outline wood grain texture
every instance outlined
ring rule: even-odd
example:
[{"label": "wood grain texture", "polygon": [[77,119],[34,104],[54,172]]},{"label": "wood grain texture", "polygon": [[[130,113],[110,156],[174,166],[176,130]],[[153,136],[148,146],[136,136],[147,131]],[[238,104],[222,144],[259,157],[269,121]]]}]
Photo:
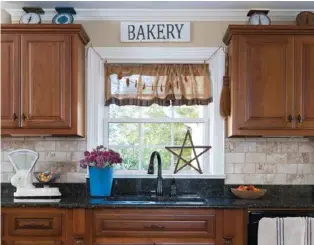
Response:
[{"label": "wood grain texture", "polygon": [[19,240],[17,241],[10,241],[6,244],[11,245],[62,245],[62,242],[60,241],[53,241],[37,240],[38,241],[34,240]]},{"label": "wood grain texture", "polygon": [[[123,209],[110,208],[84,209],[27,208],[2,208],[2,215],[4,231],[3,241],[7,244],[29,245],[31,240],[33,244],[44,245],[89,245],[123,245],[121,244],[131,245],[225,245],[226,239],[231,239],[233,245],[242,245],[246,243],[246,230],[247,210],[241,209],[176,209],[168,209],[164,208],[154,209],[133,209],[129,208]],[[41,225],[38,230],[35,226],[36,234],[31,236],[23,234],[10,234],[11,229],[9,224],[12,217],[24,218],[29,219],[19,225],[28,229],[29,222],[40,219],[37,224],[42,224],[48,232],[53,225],[48,220],[59,215],[62,219],[60,236],[51,235],[49,236],[40,232]],[[147,231],[143,225],[150,224],[156,225],[158,223],[162,223],[166,228],[161,231]],[[98,223],[99,219],[105,223]],[[130,226],[130,222],[135,225]],[[100,228],[101,233],[99,233],[99,224]]]},{"label": "wood grain texture", "polygon": [[85,30],[82,26],[81,24],[58,25],[56,24],[34,24],[30,25],[26,24],[1,24],[1,33],[15,34],[16,32],[28,34],[35,34],[41,32],[39,33],[46,34],[56,34],[54,33],[61,34],[74,34],[78,35],[82,43],[85,45],[90,42],[89,36],[87,34]]},{"label": "wood grain texture", "polygon": [[63,128],[71,128],[71,65],[71,47],[69,35],[51,35],[47,34],[42,36],[32,35],[22,35],[21,40],[21,52],[22,70],[21,68],[22,79],[21,83],[22,87],[22,103],[21,112],[25,114],[27,118],[24,121],[22,118],[22,128],[44,129]]},{"label": "wood grain texture", "polygon": [[162,237],[175,238],[173,237],[182,238],[211,238],[215,237],[215,213],[211,210],[189,210],[189,213],[185,210],[121,210],[116,210],[113,212],[109,208],[108,210],[94,211],[95,236],[98,237],[104,236],[105,237],[119,237],[123,236],[130,237]]},{"label": "wood grain texture", "polygon": [[313,35],[314,31],[314,26],[307,26],[287,25],[229,25],[228,29],[227,29],[223,38],[223,42],[228,46],[231,40],[234,36],[247,35],[257,35],[255,34],[268,36],[271,35]]},{"label": "wood grain texture", "polygon": [[206,239],[186,238],[153,238],[148,237],[144,238],[97,238],[93,245],[123,245],[121,244],[130,245],[216,245],[215,240],[213,239]]},{"label": "wood grain texture", "polygon": [[239,52],[237,57],[239,62],[238,67],[238,89],[237,93],[238,107],[236,112],[238,119],[237,123],[240,130],[269,129],[269,130],[278,129],[288,129],[292,127],[292,123],[288,119],[288,115],[292,115],[293,77],[294,77],[293,60],[294,59],[293,52],[294,48],[293,43],[293,37],[289,36],[270,36],[266,37],[258,35],[253,36],[243,36],[239,37]]},{"label": "wood grain texture", "polygon": [[32,214],[18,214],[14,215],[12,214],[8,215],[9,236],[62,236],[62,217],[60,214],[56,214],[36,213],[36,215]]},{"label": "wood grain texture", "polygon": [[1,213],[3,221],[2,225],[3,229],[3,233],[2,240],[7,244],[11,244],[26,245],[30,244],[47,245],[54,245],[69,244],[72,239],[72,222],[68,214],[72,212],[71,210],[52,208],[2,208]]},{"label": "wood grain texture", "polygon": [[314,114],[313,109],[314,99],[309,95],[313,93],[313,80],[314,75],[312,67],[314,52],[313,43],[314,27],[284,26],[245,26],[231,25],[226,33],[229,55],[229,68],[231,99],[231,114],[227,121],[228,137],[244,136],[314,136]]},{"label": "wood grain texture", "polygon": [[73,212],[73,224],[72,222],[73,228],[73,235],[77,236],[81,236],[85,234],[85,221],[86,223],[85,214],[85,209],[74,209]]},{"label": "wood grain texture", "polygon": [[19,73],[20,67],[20,35],[13,35],[5,34],[1,36],[1,128],[17,128],[19,125],[19,118],[20,113],[19,106],[19,101],[20,87],[19,89],[20,79]]},{"label": "wood grain texture", "polygon": [[[85,136],[85,45],[89,38],[81,25],[69,25],[65,26],[45,24],[37,25],[21,25],[11,24],[7,25],[2,25],[1,34],[9,37],[16,36],[23,41],[17,45],[19,58],[14,57],[11,61],[22,65],[16,71],[17,76],[22,76],[17,85],[22,87],[22,91],[17,91],[16,97],[21,101],[21,105],[17,105],[17,113],[21,123],[20,127],[13,125],[11,112],[13,109],[7,110],[13,106],[11,105],[5,106],[9,103],[1,103],[5,107],[3,111],[6,117],[11,114],[8,120],[9,127],[2,127],[1,135],[40,136],[44,135],[65,136]],[[12,103],[10,98],[3,96],[4,99],[8,100]]]},{"label": "wood grain texture", "polygon": [[314,35],[312,36],[299,36],[295,38],[295,49],[296,55],[295,62],[296,82],[295,80],[296,88],[295,99],[296,115],[297,121],[296,125],[298,129],[307,129],[314,130],[314,66]]}]

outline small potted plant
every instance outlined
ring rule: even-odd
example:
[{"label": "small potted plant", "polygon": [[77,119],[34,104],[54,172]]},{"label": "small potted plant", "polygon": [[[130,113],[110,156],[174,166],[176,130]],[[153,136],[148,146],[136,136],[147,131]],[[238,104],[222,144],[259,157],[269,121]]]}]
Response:
[{"label": "small potted plant", "polygon": [[113,177],[113,167],[117,164],[122,164],[122,159],[120,154],[110,149],[107,150],[103,145],[98,146],[90,152],[85,150],[84,154],[85,158],[80,161],[80,165],[83,169],[89,167],[90,196],[95,196],[100,196],[98,197],[110,196],[111,192]]}]

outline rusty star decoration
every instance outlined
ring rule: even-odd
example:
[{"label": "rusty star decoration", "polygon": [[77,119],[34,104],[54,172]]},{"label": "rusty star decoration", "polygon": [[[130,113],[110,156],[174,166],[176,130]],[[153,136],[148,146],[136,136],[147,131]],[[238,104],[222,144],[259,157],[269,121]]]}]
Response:
[{"label": "rusty star decoration", "polygon": [[[193,141],[191,135],[190,129],[189,127],[185,136],[182,146],[174,147],[176,146],[170,147],[165,147],[166,149],[174,155],[178,157],[178,158],[174,172],[174,174],[175,174],[184,168],[184,167],[189,166],[191,167],[199,173],[201,174],[203,173],[198,158],[206,152],[212,147],[210,146],[194,146]],[[191,148],[194,154],[194,158],[187,160],[182,157],[183,151],[185,149],[189,149]],[[196,153],[196,149],[201,149],[199,148],[203,148],[204,150],[198,154]],[[186,143],[188,138],[189,138],[191,145],[192,146],[186,146]],[[195,159],[197,163],[197,167],[193,166],[192,163]],[[177,149],[181,149],[179,154],[173,151]],[[184,163],[180,168],[179,166],[181,159]]]}]

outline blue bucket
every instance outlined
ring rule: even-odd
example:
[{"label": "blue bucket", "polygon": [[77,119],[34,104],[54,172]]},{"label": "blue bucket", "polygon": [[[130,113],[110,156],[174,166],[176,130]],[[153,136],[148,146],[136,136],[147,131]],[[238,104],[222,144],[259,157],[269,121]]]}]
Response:
[{"label": "blue bucket", "polygon": [[89,167],[89,172],[90,192],[90,196],[97,197],[104,197],[109,196],[111,195],[111,191],[113,179],[113,168],[111,167],[100,168],[94,167]]}]

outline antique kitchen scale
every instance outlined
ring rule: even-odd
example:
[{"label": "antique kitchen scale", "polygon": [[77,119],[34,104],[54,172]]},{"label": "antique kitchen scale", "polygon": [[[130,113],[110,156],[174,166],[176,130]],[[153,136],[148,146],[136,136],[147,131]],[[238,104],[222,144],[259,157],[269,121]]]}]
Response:
[{"label": "antique kitchen scale", "polygon": [[14,198],[19,199],[34,199],[38,200],[47,198],[51,199],[52,198],[57,198],[61,196],[59,188],[53,187],[49,187],[48,185],[44,185],[44,187],[35,187],[33,184],[33,170],[36,163],[39,157],[38,153],[31,150],[25,149],[20,149],[12,151],[8,155],[8,157],[13,166],[15,171],[15,175],[11,179],[11,184],[16,187],[16,192],[14,192]]}]

